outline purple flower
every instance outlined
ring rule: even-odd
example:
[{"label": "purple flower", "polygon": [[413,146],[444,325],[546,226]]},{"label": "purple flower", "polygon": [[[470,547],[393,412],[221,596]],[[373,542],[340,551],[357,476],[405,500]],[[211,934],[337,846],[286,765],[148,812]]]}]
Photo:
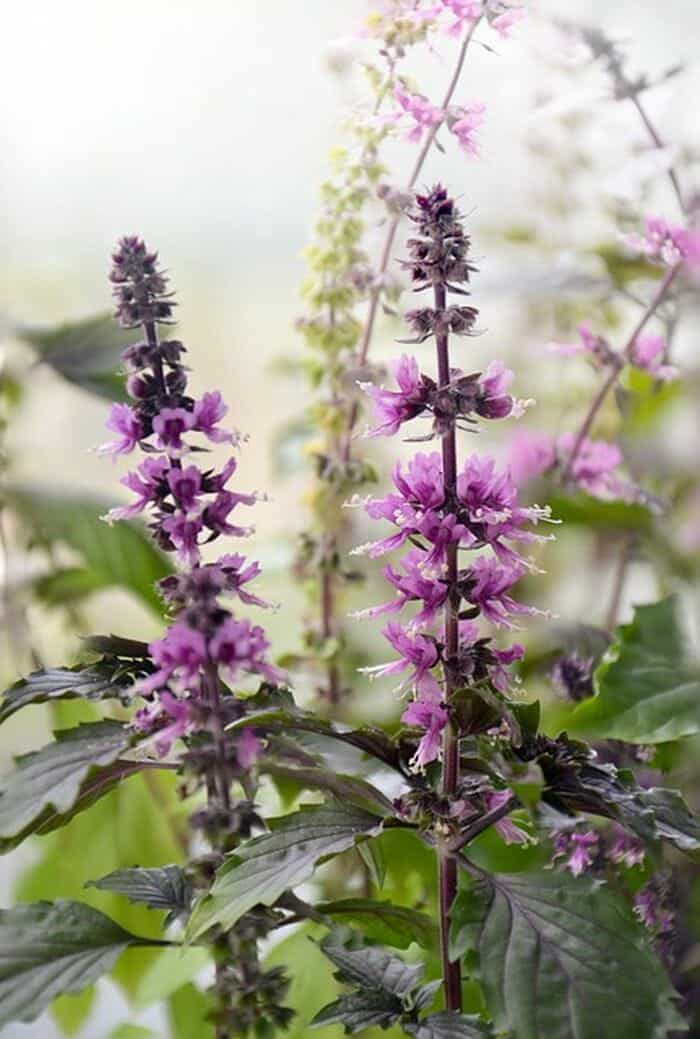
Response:
[{"label": "purple flower", "polygon": [[575,702],[579,702],[594,695],[593,679],[592,674],[593,670],[594,658],[583,658],[574,652],[559,658],[555,663],[551,673],[552,679],[559,692],[565,697]]},{"label": "purple flower", "polygon": [[599,836],[595,831],[578,832],[573,830],[562,830],[557,832],[554,837],[554,852],[553,861],[563,858],[567,861],[563,863],[565,869],[569,870],[576,878],[593,866],[598,849]]},{"label": "purple flower", "polygon": [[402,546],[408,538],[421,536],[434,546],[425,558],[425,566],[439,569],[444,559],[446,546],[450,543],[463,540],[468,543],[473,540],[464,526],[456,522],[454,515],[445,516],[435,510],[441,507],[444,501],[444,490],[442,478],[442,462],[439,454],[435,452],[429,455],[419,453],[409,462],[406,474],[402,471],[400,463],[396,465],[392,476],[399,494],[391,494],[381,499],[371,499],[366,505],[366,511],[372,519],[387,519],[399,528],[399,532],[386,538],[355,549],[355,553],[366,552],[373,558]]},{"label": "purple flower", "polygon": [[256,500],[255,495],[240,494],[228,491],[220,491],[212,503],[208,505],[203,514],[203,522],[214,534],[225,534],[238,537],[244,537],[252,533],[253,528],[235,525],[228,522],[228,516],[236,505],[241,504],[252,505]]},{"label": "purple flower", "polygon": [[179,560],[186,566],[193,567],[199,562],[200,556],[198,537],[203,529],[203,522],[197,518],[189,518],[184,514],[178,513],[163,520],[161,524],[162,529],[177,551]]},{"label": "purple flower", "polygon": [[441,0],[442,5],[454,15],[455,19],[447,28],[448,36],[459,36],[481,18],[484,12],[482,0]]},{"label": "purple flower", "polygon": [[[421,140],[425,129],[439,125],[442,121],[444,112],[440,108],[431,104],[424,96],[411,93],[401,86],[396,86],[394,90],[394,96],[404,113],[412,119],[414,124],[406,136],[407,140],[415,143]],[[399,113],[389,118],[393,121],[397,121],[403,113]]]},{"label": "purple flower", "polygon": [[152,424],[156,439],[157,447],[176,457],[188,450],[182,439],[182,435],[194,427],[194,418],[192,413],[181,407],[164,407],[154,418]]},{"label": "purple flower", "polygon": [[[604,441],[594,441],[584,437],[571,468],[571,477],[582,489],[592,496],[604,498],[620,498],[631,501],[636,495],[631,485],[620,478],[615,471],[624,460],[618,445]],[[565,467],[576,443],[576,436],[572,433],[565,433],[557,439],[556,446],[561,466]]]},{"label": "purple flower", "polygon": [[379,424],[368,431],[367,436],[394,435],[403,423],[412,419],[425,410],[430,384],[421,374],[416,359],[404,355],[394,363],[394,373],[400,391],[391,391],[368,384],[361,385],[372,401]]},{"label": "purple flower", "polygon": [[248,770],[257,761],[261,754],[263,749],[262,743],[255,735],[251,728],[245,727],[237,739],[235,747],[237,760],[240,767],[244,770]]},{"label": "purple flower", "polygon": [[434,641],[420,634],[409,634],[398,622],[392,622],[383,630],[382,634],[399,655],[399,659],[386,664],[359,669],[364,672],[372,674],[376,677],[385,675],[401,673],[410,668],[414,669],[408,679],[402,685],[401,689],[409,685],[416,690],[421,699],[441,699],[441,689],[431,672],[438,660],[438,652]]},{"label": "purple flower", "polygon": [[272,682],[279,682],[283,676],[281,672],[267,663],[265,656],[269,648],[269,643],[262,628],[245,619],[239,619],[229,616],[221,624],[209,643],[209,650],[213,660],[220,664],[227,673],[231,681],[235,681],[242,671],[260,674]]},{"label": "purple flower", "polygon": [[616,825],[614,829],[615,836],[614,841],[608,852],[609,858],[614,862],[630,868],[643,864],[645,857],[645,851],[643,843],[638,839],[632,836],[621,827]]},{"label": "purple flower", "polygon": [[431,700],[414,700],[403,713],[401,719],[405,724],[425,730],[411,763],[414,768],[421,770],[428,764],[440,758],[442,733],[449,720],[449,714],[439,701]]},{"label": "purple flower", "polygon": [[514,409],[515,402],[512,396],[506,392],[513,378],[513,372],[500,361],[496,360],[491,362],[485,372],[479,380],[480,395],[477,399],[476,406],[477,413],[483,417],[490,419],[501,419],[510,415]]},{"label": "purple flower", "polygon": [[173,497],[179,507],[188,512],[198,504],[198,496],[201,490],[202,474],[196,466],[189,466],[185,468],[171,468],[167,475],[167,481]]},{"label": "purple flower", "polygon": [[518,487],[545,472],[555,464],[556,454],[554,439],[550,435],[530,430],[520,430],[511,438],[509,460],[509,472],[514,483]]},{"label": "purple flower", "polygon": [[660,363],[667,352],[667,344],[663,336],[656,335],[649,333],[643,333],[636,338],[633,346],[631,359],[635,366],[646,371],[656,379],[667,382],[678,378],[679,370],[673,366]]},{"label": "purple flower", "polygon": [[444,581],[426,575],[426,552],[419,549],[410,549],[399,563],[405,572],[401,573],[389,564],[382,571],[384,577],[396,590],[398,594],[394,599],[378,606],[359,611],[355,616],[364,617],[373,617],[388,613],[399,612],[409,602],[422,601],[423,607],[410,624],[413,629],[428,627],[435,621],[438,612],[447,599],[447,587]]},{"label": "purple flower", "polygon": [[550,516],[549,509],[536,506],[520,507],[516,487],[508,470],[498,473],[494,459],[487,456],[472,455],[465,463],[457,479],[457,496],[462,507],[460,517],[469,527],[476,540],[490,545],[502,562],[515,564],[523,562],[514,551],[503,544],[503,539],[529,543],[544,540],[543,536],[522,528],[527,524],[533,524]]},{"label": "purple flower", "polygon": [[491,20],[490,24],[499,34],[504,40],[509,38],[512,27],[518,23],[526,17],[526,13],[523,7],[513,7],[496,16]]},{"label": "purple flower", "polygon": [[[529,834],[518,826],[507,816],[495,822],[494,827],[506,844],[528,844],[531,840]],[[487,792],[484,799],[487,813],[496,810],[504,806],[513,796],[512,791],[507,788],[500,791]]]},{"label": "purple flower", "polygon": [[456,138],[462,150],[472,157],[478,157],[479,149],[475,136],[476,131],[484,124],[486,107],[482,102],[475,102],[465,107],[453,107],[450,111],[450,117],[448,121],[449,128]]},{"label": "purple flower", "polygon": [[200,400],[195,402],[193,410],[193,429],[204,434],[211,441],[217,443],[228,443],[234,445],[238,443],[241,437],[237,434],[217,428],[217,424],[228,413],[228,408],[219,392],[206,392]]},{"label": "purple flower", "polygon": [[164,458],[147,458],[137,468],[136,472],[129,473],[119,481],[137,495],[136,501],[130,505],[111,509],[105,518],[110,522],[132,518],[142,512],[147,505],[158,502],[162,497],[164,481],[169,470],[169,461]]},{"label": "purple flower", "polygon": [[640,252],[650,260],[658,260],[669,266],[674,266],[682,261],[693,267],[700,263],[700,234],[697,230],[669,224],[665,219],[658,217],[648,217],[646,221],[646,231],[645,235],[631,234],[623,236],[623,241],[632,251]]},{"label": "purple flower", "polygon": [[126,404],[118,404],[114,403],[111,408],[105,427],[118,434],[118,439],[107,443],[98,448],[98,453],[115,455],[131,453],[143,435],[143,430],[140,420],[132,407]]},{"label": "purple flower", "polygon": [[508,593],[512,586],[520,580],[524,573],[524,568],[501,564],[499,560],[490,556],[478,556],[469,569],[460,574],[460,589],[466,600],[479,608],[485,619],[499,627],[511,628],[515,627],[510,618],[514,615],[535,615],[541,612],[534,608],[517,602]]},{"label": "purple flower", "polygon": [[268,608],[270,604],[264,600],[246,590],[243,586],[258,576],[262,571],[260,564],[256,560],[246,565],[246,558],[239,554],[225,554],[219,558],[213,567],[221,573],[225,590],[237,595],[242,602],[264,608]]},{"label": "purple flower", "polygon": [[196,679],[202,666],[207,658],[205,639],[201,633],[191,628],[182,621],[176,621],[167,631],[164,637],[149,644],[149,653],[158,670],[147,678],[138,683],[139,692],[147,693],[163,687],[175,680],[184,687]]}]

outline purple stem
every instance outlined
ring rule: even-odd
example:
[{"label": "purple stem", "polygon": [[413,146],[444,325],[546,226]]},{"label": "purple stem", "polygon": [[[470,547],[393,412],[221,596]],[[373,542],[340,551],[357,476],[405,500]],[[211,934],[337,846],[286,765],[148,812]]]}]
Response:
[{"label": "purple stem", "polygon": [[[457,892],[457,861],[445,851],[438,851],[439,883],[440,941],[446,1008],[451,1011],[460,1011],[462,1006],[460,963],[450,961],[449,947],[450,912]],[[447,581],[449,593],[444,616],[444,661],[445,701],[449,700],[454,691],[459,632],[458,551],[456,543],[451,543],[447,550]],[[443,734],[442,793],[448,799],[455,795],[459,779],[459,740],[452,723],[448,722]],[[446,513],[455,512],[457,468],[456,433],[454,425],[442,439],[443,475]],[[447,331],[436,335],[438,378],[439,387],[444,387],[450,384],[449,341]],[[446,308],[446,290],[444,284],[435,284],[434,289],[435,310],[444,312]]]},{"label": "purple stem", "polygon": [[[595,419],[609,392],[617,381],[624,364],[615,364],[593,400],[577,435],[569,458],[562,476],[562,482],[566,482],[571,474],[573,466],[580,452],[583,443],[588,434]],[[618,357],[626,362],[630,359],[636,340],[665,298],[671,285],[682,267],[680,262],[667,270],[653,297]]]}]

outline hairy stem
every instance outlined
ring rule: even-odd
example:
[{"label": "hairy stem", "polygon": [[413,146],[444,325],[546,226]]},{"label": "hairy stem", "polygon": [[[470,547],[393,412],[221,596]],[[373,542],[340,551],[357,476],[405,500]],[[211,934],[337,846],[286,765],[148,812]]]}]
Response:
[{"label": "hairy stem", "polygon": [[[441,956],[447,1010],[461,1011],[461,972],[459,962],[451,962],[449,952],[450,911],[457,892],[457,861],[444,851],[439,851],[439,895]],[[450,543],[447,552],[447,580],[449,591],[444,618],[444,659],[445,701],[449,700],[454,691],[459,632],[458,551],[456,543]],[[449,722],[443,733],[442,792],[447,799],[455,795],[459,779],[459,740],[453,725]],[[457,469],[456,434],[454,425],[442,439],[442,454],[446,512],[455,511]],[[438,376],[439,387],[447,386],[450,382],[449,341],[447,331],[436,335]],[[434,286],[435,310],[442,311],[446,310],[446,290],[444,284]]]},{"label": "hairy stem", "polygon": [[[562,475],[562,482],[566,482],[569,478],[584,441],[588,434],[597,415],[611,390],[617,382],[624,364],[617,364],[611,370],[593,400],[575,439],[572,450]],[[682,264],[678,263],[667,270],[650,302],[618,356],[621,361],[628,361],[631,357],[636,340],[665,299],[672,284],[680,271]]]}]

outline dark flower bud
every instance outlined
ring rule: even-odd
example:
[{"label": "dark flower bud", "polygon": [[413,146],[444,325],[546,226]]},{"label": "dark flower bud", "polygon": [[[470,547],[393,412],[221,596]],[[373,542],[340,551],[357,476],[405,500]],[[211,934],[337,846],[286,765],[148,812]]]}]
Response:
[{"label": "dark flower bud", "polygon": [[562,696],[575,702],[586,699],[594,695],[592,674],[593,666],[593,658],[581,658],[576,652],[563,656],[557,660],[552,671],[552,680]]}]

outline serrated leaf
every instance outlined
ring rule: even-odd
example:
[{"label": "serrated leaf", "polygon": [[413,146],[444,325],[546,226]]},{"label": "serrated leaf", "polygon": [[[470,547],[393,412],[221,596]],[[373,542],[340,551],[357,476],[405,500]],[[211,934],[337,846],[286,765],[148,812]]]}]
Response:
[{"label": "serrated leaf", "polygon": [[[671,1029],[683,1030],[684,1024],[674,1004],[675,992],[627,903],[606,888],[587,878],[575,878],[563,873],[543,872],[530,874],[498,874],[474,883],[474,898],[468,906],[468,925],[474,928],[475,904],[480,901],[480,917],[475,928],[475,943],[479,956],[479,971],[488,1007],[497,1030],[506,1031],[516,1039],[600,1039],[602,1022],[607,1033],[617,1039],[664,1039]],[[460,907],[456,904],[451,915],[458,928]]]},{"label": "serrated leaf", "polygon": [[367,726],[357,729],[342,730],[331,723],[308,712],[293,708],[282,709],[274,707],[248,714],[228,727],[234,729],[252,725],[263,730],[274,732],[302,731],[314,733],[345,743],[384,762],[391,767],[400,769],[398,749],[391,738],[382,730],[375,727]]},{"label": "serrated leaf", "polygon": [[684,853],[692,853],[700,850],[700,820],[692,815],[681,793],[675,790],[663,788],[636,789],[633,803],[622,807],[620,819],[643,838],[650,837],[668,842]]},{"label": "serrated leaf", "polygon": [[405,1031],[417,1039],[484,1039],[490,1032],[488,1026],[476,1016],[449,1012],[441,1012],[428,1016],[416,1024],[404,1025]]},{"label": "serrated leaf", "polygon": [[[64,896],[92,905],[133,933],[160,936],[162,928],[158,917],[144,906],[131,902],[119,895],[83,887],[87,880],[131,865],[140,858],[157,865],[175,861],[182,851],[180,827],[185,825],[177,817],[176,775],[148,769],[119,784],[92,806],[35,844],[34,851],[36,858],[22,873],[17,888],[17,898],[22,901],[50,900],[59,892]],[[159,959],[164,950],[143,948],[119,959],[110,976],[129,995],[139,988],[149,965]],[[181,954],[179,947],[167,951]]]},{"label": "serrated leaf", "polygon": [[92,393],[110,400],[128,400],[123,377],[116,374],[121,365],[121,352],[135,340],[135,331],[121,328],[110,314],[101,314],[51,328],[41,329],[26,327],[17,330],[18,336],[34,348],[44,363],[49,365],[68,381]]},{"label": "serrated leaf", "polygon": [[403,1000],[419,985],[424,971],[423,964],[408,964],[401,958],[378,946],[363,946],[359,948],[347,948],[340,933],[332,932],[321,943],[321,948],[324,953],[339,970],[339,979],[348,984],[371,990],[381,990]]},{"label": "serrated leaf", "polygon": [[89,880],[85,886],[114,892],[126,896],[130,901],[145,904],[149,909],[167,910],[170,919],[175,919],[189,910],[193,894],[193,889],[182,867],[175,865],[167,865],[162,867],[152,868],[134,868],[117,870],[97,880]]},{"label": "serrated leaf", "polygon": [[372,990],[364,992],[348,994],[340,997],[332,1003],[322,1008],[309,1024],[313,1028],[338,1023],[342,1024],[346,1035],[355,1034],[371,1027],[386,1029],[399,1020],[403,1012],[403,1005],[400,999],[385,991]]},{"label": "serrated leaf", "polygon": [[283,893],[310,878],[320,858],[340,853],[353,846],[359,837],[378,834],[382,826],[382,818],[352,806],[332,802],[322,806],[303,807],[300,811],[271,822],[272,832],[247,842],[218,871],[210,893],[195,907],[188,930],[190,941],[217,923],[227,930],[246,912],[257,904],[272,905]]},{"label": "serrated leaf", "polygon": [[619,627],[616,641],[595,674],[597,694],[577,707],[572,716],[571,730],[594,737],[609,738],[644,744],[661,743],[700,732],[700,669],[688,663],[683,637],[678,624],[675,599],[669,598],[658,603],[636,608],[632,623]]},{"label": "serrated leaf", "polygon": [[66,544],[81,556],[85,569],[91,573],[90,590],[115,586],[125,587],[161,616],[162,603],[155,586],[157,581],[171,573],[171,567],[164,555],[154,546],[145,529],[137,523],[121,522],[110,526],[101,518],[115,503],[51,493],[44,488],[22,487],[9,488],[8,503],[36,538],[47,544],[60,543]]},{"label": "serrated leaf", "polygon": [[94,664],[69,668],[50,668],[34,672],[27,677],[20,679],[4,693],[0,706],[0,723],[4,721],[18,710],[30,704],[69,699],[83,699],[94,701],[114,698],[126,703],[129,699],[127,691],[134,680],[125,670],[105,661]]},{"label": "serrated leaf", "polygon": [[297,768],[280,761],[275,761],[266,755],[259,762],[259,770],[277,779],[283,779],[296,785],[300,791],[314,789],[327,791],[340,800],[349,802],[372,811],[377,811],[385,815],[394,814],[394,806],[376,787],[362,778],[335,772],[322,767]]},{"label": "serrated leaf", "polygon": [[131,945],[153,944],[130,933],[103,914],[88,906],[76,902],[34,903],[0,911],[0,1026],[12,1021],[32,1021],[60,994],[82,991],[110,969],[124,950]]},{"label": "serrated leaf", "polygon": [[[27,754],[17,760],[17,769],[0,782],[0,851],[7,851],[33,832],[41,831],[55,816],[68,820],[79,799],[88,797],[87,788],[93,776],[104,785],[104,773],[120,779],[120,772],[108,771],[131,743],[131,735],[124,724],[113,721],[100,721],[57,732],[55,741],[38,751]],[[128,762],[131,769],[142,767],[137,763]]]},{"label": "serrated leaf", "polygon": [[323,914],[334,918],[337,922],[355,927],[367,937],[382,944],[404,949],[414,942],[426,947],[433,945],[436,937],[436,927],[430,917],[413,909],[396,905],[388,901],[379,901],[362,898],[350,898],[318,904],[315,908]]}]

